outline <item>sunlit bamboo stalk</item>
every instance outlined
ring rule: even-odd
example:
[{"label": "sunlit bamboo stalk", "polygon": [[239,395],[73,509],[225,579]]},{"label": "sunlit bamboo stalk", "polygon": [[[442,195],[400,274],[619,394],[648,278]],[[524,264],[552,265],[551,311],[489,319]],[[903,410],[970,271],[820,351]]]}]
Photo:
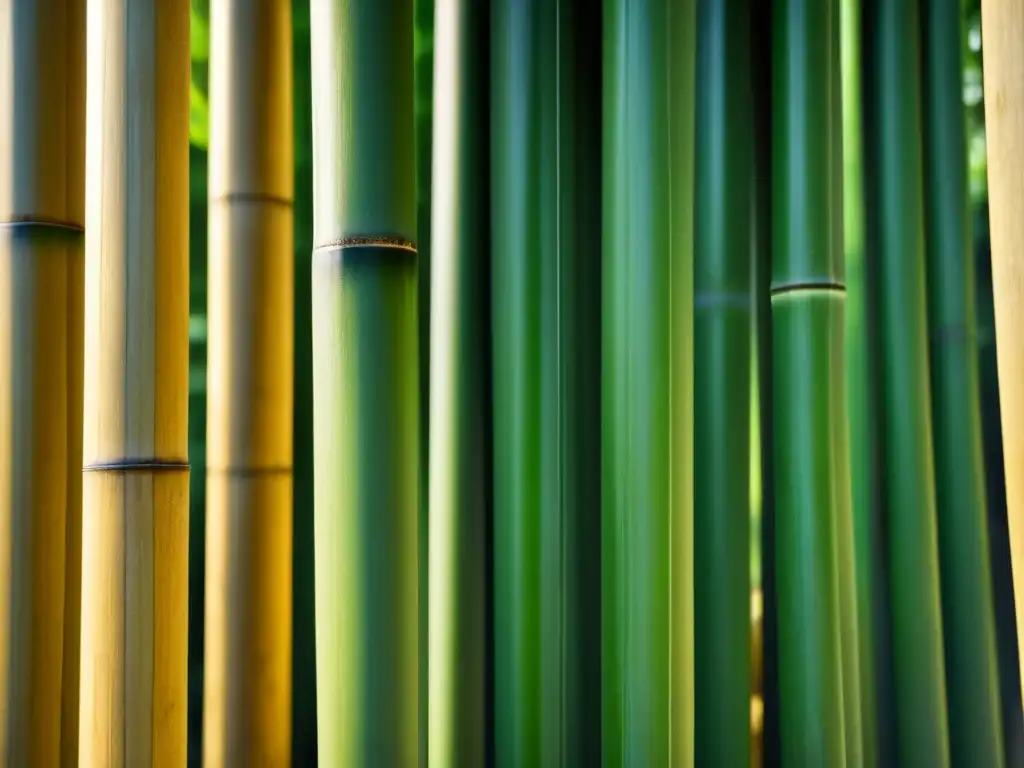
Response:
[{"label": "sunlit bamboo stalk", "polygon": [[986,132],[992,269],[1005,479],[1017,622],[1018,649],[1021,673],[1024,679],[1024,336],[1020,331],[1024,324],[1024,231],[1024,116],[1024,5],[1016,0],[982,0],[982,22]]},{"label": "sunlit bamboo stalk", "polygon": [[751,757],[751,669],[748,663],[751,631],[749,558],[750,554],[750,493],[751,413],[743,405],[751,402],[754,265],[751,257],[753,217],[752,211],[753,153],[750,28],[752,6],[745,0],[700,0],[697,12],[695,289],[695,403],[694,568],[695,590],[695,758],[697,765],[744,765]]},{"label": "sunlit bamboo stalk", "polygon": [[841,402],[835,347],[843,328],[844,289],[841,261],[836,259],[832,119],[839,52],[833,39],[833,3],[816,0],[777,0],[773,7],[772,295],[774,455],[776,520],[774,562],[777,590],[781,752],[783,765],[845,765],[845,754],[839,598],[836,543],[836,495],[838,482],[835,422]]},{"label": "sunlit bamboo stalk", "polygon": [[694,758],[693,615],[693,229],[695,10],[694,0],[604,0],[603,152],[602,463],[602,614],[603,755],[606,765],[691,765]]},{"label": "sunlit bamboo stalk", "polygon": [[419,586],[420,412],[413,97],[413,0],[325,0],[311,4],[314,183],[313,322],[317,673],[319,760],[323,765],[417,765],[419,749]]},{"label": "sunlit bamboo stalk", "polygon": [[89,0],[88,43],[85,383],[80,734],[80,766],[183,765],[186,746],[187,674],[188,465],[187,460],[189,7],[186,0]]},{"label": "sunlit bamboo stalk", "polygon": [[291,751],[293,293],[292,203],[293,187],[292,72],[291,3],[287,0],[212,0],[210,17],[209,334],[207,361],[207,458],[205,639],[203,752],[205,766],[288,765]]},{"label": "sunlit bamboo stalk", "polygon": [[490,496],[489,407],[488,206],[489,135],[483,130],[488,116],[487,5],[473,0],[440,0],[436,3],[434,93],[431,305],[434,309],[430,341],[430,381],[429,516],[429,766],[485,765],[491,731],[487,707],[488,625],[487,600]]},{"label": "sunlit bamboo stalk", "polygon": [[75,758],[75,727],[64,720],[65,707],[77,717],[77,665],[61,661],[67,652],[77,656],[77,554],[81,480],[82,233],[84,224],[84,2],[80,0],[7,1],[0,3],[0,574],[0,761],[7,765],[71,765]]},{"label": "sunlit bamboo stalk", "polygon": [[1004,761],[985,484],[975,332],[974,265],[969,213],[962,57],[964,49],[962,5],[958,0],[925,0],[921,3],[923,110],[927,301],[931,347],[932,420],[933,424],[946,679],[949,701],[950,752],[953,765],[982,764],[998,768]]}]

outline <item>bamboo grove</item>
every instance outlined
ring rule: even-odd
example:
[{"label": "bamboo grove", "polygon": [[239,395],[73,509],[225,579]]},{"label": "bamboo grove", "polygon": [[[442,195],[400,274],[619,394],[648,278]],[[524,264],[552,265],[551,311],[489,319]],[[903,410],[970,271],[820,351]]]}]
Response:
[{"label": "bamboo grove", "polygon": [[[652,766],[670,765],[1005,766],[1023,761],[1024,583],[1024,349],[1020,341],[1024,188],[1024,9],[1018,0],[980,1],[951,0],[0,0],[0,761],[3,765]],[[984,49],[984,75],[971,113],[966,52]],[[973,132],[988,137],[978,197]]]}]

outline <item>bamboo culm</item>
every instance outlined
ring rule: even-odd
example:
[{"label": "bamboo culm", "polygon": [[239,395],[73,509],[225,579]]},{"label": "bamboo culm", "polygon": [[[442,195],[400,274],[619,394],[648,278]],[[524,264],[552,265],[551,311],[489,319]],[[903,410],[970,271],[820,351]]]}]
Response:
[{"label": "bamboo culm", "polygon": [[188,383],[188,240],[189,4],[183,0],[90,0],[86,149],[86,294],[84,402],[80,758],[80,765],[136,766],[185,762],[187,710],[188,532],[187,400]]},{"label": "bamboo culm", "polygon": [[85,47],[85,0],[42,0],[34,3],[7,3],[0,13],[0,103],[5,107],[0,113],[0,571],[6,576],[0,590],[0,758],[6,764],[71,764],[77,761],[77,735],[82,418]]},{"label": "bamboo culm", "polygon": [[695,590],[695,762],[699,765],[740,765],[749,761],[751,668],[742,662],[750,658],[750,581],[748,571],[750,540],[750,473],[740,470],[750,466],[750,412],[736,405],[750,400],[753,321],[752,203],[753,151],[750,40],[751,5],[747,0],[700,0],[697,17],[695,286],[694,305],[695,403],[694,568]]},{"label": "bamboo culm", "polygon": [[603,752],[606,765],[691,765],[694,759],[693,512],[693,184],[696,3],[691,0],[604,1],[603,137],[602,472],[602,620]]},{"label": "bamboo culm", "polygon": [[292,18],[288,0],[212,0],[211,9],[209,196],[209,324],[207,380],[205,645],[203,727],[204,764],[210,766],[287,765],[291,754],[292,560],[293,279]]},{"label": "bamboo culm", "polygon": [[414,767],[419,762],[420,564],[420,395],[418,338],[412,0],[379,0],[373,3],[327,0],[311,5],[314,178],[314,246],[312,280],[314,399],[314,496],[319,760],[328,766],[373,763]]}]

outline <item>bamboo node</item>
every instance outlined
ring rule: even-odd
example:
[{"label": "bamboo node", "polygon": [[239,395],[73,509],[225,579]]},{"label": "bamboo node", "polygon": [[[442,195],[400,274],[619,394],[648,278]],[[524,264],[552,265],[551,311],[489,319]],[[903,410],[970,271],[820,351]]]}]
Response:
[{"label": "bamboo node", "polygon": [[122,458],[90,463],[83,466],[83,472],[102,472],[106,471],[117,472],[144,471],[185,471],[190,468],[187,460],[175,459],[139,458]]},{"label": "bamboo node", "polygon": [[314,249],[314,253],[322,251],[330,251],[347,248],[368,247],[391,248],[417,253],[417,247],[415,243],[407,239],[393,236],[362,236],[358,235],[345,237],[340,239],[319,245]]},{"label": "bamboo node", "polygon": [[23,215],[15,215],[5,221],[0,221],[0,228],[8,229],[33,228],[52,230],[78,235],[84,235],[84,226],[72,222],[46,217]]},{"label": "bamboo node", "polygon": [[846,290],[845,284],[835,280],[825,279],[811,279],[777,284],[773,284],[770,289],[770,294],[772,297],[789,293],[808,291],[831,292],[845,294]]}]

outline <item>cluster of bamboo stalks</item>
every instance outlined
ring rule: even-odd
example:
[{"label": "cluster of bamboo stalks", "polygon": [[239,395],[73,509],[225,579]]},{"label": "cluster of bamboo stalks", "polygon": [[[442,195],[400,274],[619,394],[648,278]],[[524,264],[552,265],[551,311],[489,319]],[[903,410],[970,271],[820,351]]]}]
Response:
[{"label": "cluster of bamboo stalks", "polygon": [[[313,322],[316,659],[319,761],[325,765],[924,765],[1005,764],[982,456],[961,76],[962,20],[958,0],[436,0],[429,201],[429,229],[417,217],[413,0],[311,0],[314,244],[310,290]],[[0,760],[6,765],[134,766],[185,763],[187,736],[189,5],[185,0],[0,0]],[[291,762],[294,336],[292,3],[287,0],[210,0],[209,327],[203,761],[210,766]],[[1018,596],[1024,592],[1024,350],[1017,334],[1024,239],[1024,6],[1015,0],[985,0],[994,273],[1010,528]],[[751,608],[751,464],[761,474],[763,574]]]}]

